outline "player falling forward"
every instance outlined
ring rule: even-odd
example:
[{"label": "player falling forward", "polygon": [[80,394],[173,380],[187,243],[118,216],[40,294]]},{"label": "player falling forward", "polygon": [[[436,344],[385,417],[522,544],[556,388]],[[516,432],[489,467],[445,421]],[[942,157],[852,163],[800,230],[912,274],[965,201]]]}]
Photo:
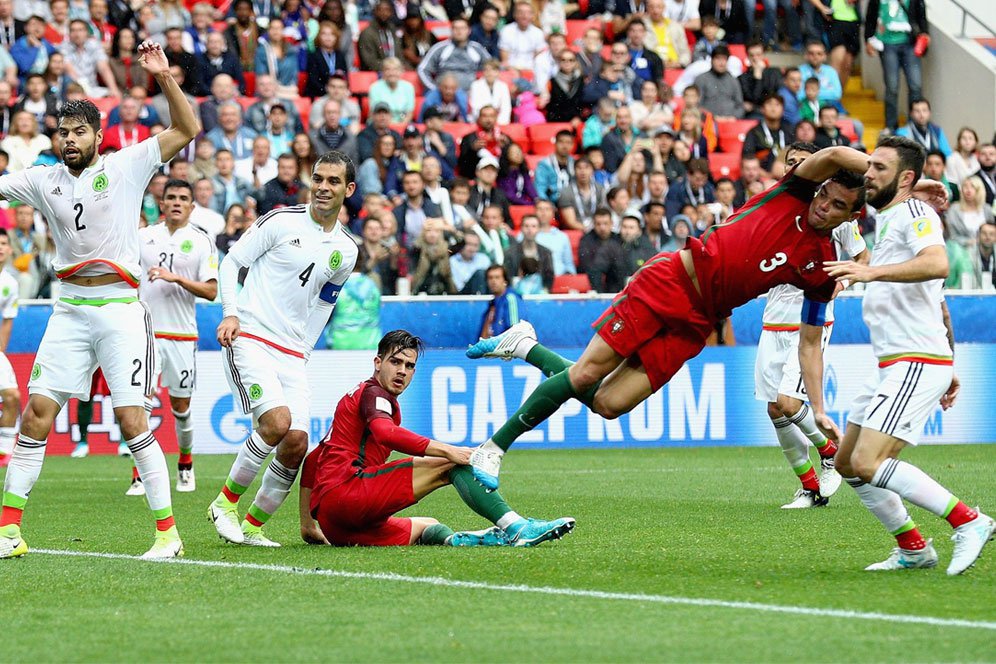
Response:
[{"label": "player falling forward", "polygon": [[41,471],[48,436],[55,417],[70,397],[87,399],[95,366],[102,367],[111,391],[115,415],[146,486],[148,503],[156,519],[156,540],[145,558],[163,558],[183,555],[182,544],[173,519],[167,465],[162,450],[149,428],[143,401],[152,384],[155,351],[150,313],[136,296],[140,278],[140,247],[138,230],[143,192],[154,173],[193,139],[200,129],[192,108],[170,73],[167,60],[160,45],[146,41],[139,46],[139,61],[167,96],[172,123],[169,128],[152,138],[103,157],[96,150],[102,139],[99,110],[89,101],[69,101],[61,107],[55,139],[65,162],[51,167],[34,167],[0,178],[0,196],[20,200],[39,210],[48,221],[57,251],[52,265],[62,282],[60,300],[56,304],[37,353],[28,388],[29,399],[22,416],[21,431],[6,474],[0,520],[0,558],[19,556],[28,551],[19,529],[27,498]]},{"label": "player falling forward", "polygon": [[[234,245],[220,267],[220,286],[224,317],[216,333],[224,349],[229,385],[242,410],[253,415],[254,430],[241,447],[221,492],[209,507],[209,516],[220,536],[228,542],[271,547],[280,546],[263,535],[262,527],[288,496],[307,450],[310,425],[310,390],[306,369],[308,358],[329,319],[342,286],[353,270],[359,247],[337,221],[344,199],[355,191],[355,169],[347,154],[334,150],[320,156],[312,171],[311,204],[276,209],[258,219],[244,236]],[[265,459],[276,448],[276,453],[266,470],[253,503],[240,525],[237,503],[257,475]],[[242,291],[236,292],[240,270],[249,268]]]},{"label": "player falling forward", "polygon": [[[204,231],[188,222],[194,207],[192,186],[186,181],[173,179],[165,184],[162,206],[166,221],[140,230],[143,279],[140,289],[140,297],[151,309],[157,352],[156,376],[162,375],[162,386],[168,388],[171,408],[174,415],[179,452],[176,488],[177,492],[193,492],[196,487],[192,454],[194,429],[189,407],[196,380],[196,356],[198,333],[195,312],[195,300],[199,297],[211,301],[217,296],[218,260],[215,245]],[[152,394],[146,398],[146,410],[152,412]]]},{"label": "player falling forward", "polygon": [[[835,469],[833,458],[837,450],[837,442],[827,438],[819,429],[808,405],[798,359],[800,316],[804,293],[793,285],[783,284],[768,291],[760,338],[758,344],[755,369],[755,399],[767,402],[767,412],[775,428],[777,438],[786,459],[802,485],[790,502],[782,506],[783,509],[802,509],[826,505],[840,486],[841,478]],[[866,264],[870,256],[856,221],[850,220],[834,229],[832,236],[839,256],[843,252]],[[810,143],[794,143],[785,150],[786,164],[790,169],[817,152],[819,148]],[[824,359],[832,331],[834,302],[830,301],[827,307],[822,339]],[[820,459],[819,477],[809,457],[809,442],[816,448]]]},{"label": "player falling forward", "polygon": [[[372,377],[351,390],[337,404],[333,426],[318,447],[306,459],[302,476],[300,500],[302,538],[311,543],[374,546],[433,545],[466,546],[496,545],[531,546],[566,535],[576,524],[571,517],[547,521],[523,518],[512,510],[497,492],[486,492],[475,480],[467,464],[472,450],[435,441],[402,428],[398,398],[412,382],[423,347],[422,340],[401,329],[386,334],[379,343]],[[429,517],[398,518],[394,514],[451,482],[469,507],[496,525],[491,529],[473,532],[457,532]],[[392,450],[413,455],[387,463]]]},{"label": "player falling forward", "polygon": [[[467,350],[468,357],[522,357],[549,377],[527,399],[523,406],[471,456],[475,477],[487,488],[497,488],[502,455],[523,432],[533,429],[572,397],[580,400],[597,413],[611,420],[627,412],[663,386],[686,362],[700,352],[716,323],[737,307],[780,284],[789,283],[804,291],[799,350],[801,370],[817,426],[832,440],[840,437],[836,426],[825,413],[822,398],[822,332],[826,304],[833,297],[837,283],[819,268],[836,257],[831,237],[833,229],[854,217],[864,202],[863,181],[854,174],[866,171],[868,156],[845,146],[823,149],[789,172],[775,187],[752,198],[730,220],[709,230],[702,240],[690,239],[690,246],[677,253],[661,253],[646,263],[593,326],[596,334],[575,365],[538,344],[530,325],[516,326],[494,338],[476,343]],[[943,196],[942,184],[922,185],[923,195]]]},{"label": "player falling forward", "polygon": [[[2,413],[0,413],[0,468],[8,466],[15,441],[17,420],[20,410],[20,396],[16,377],[9,361],[5,355],[14,321],[18,312],[18,302],[19,288],[17,280],[7,272],[0,270],[0,329],[0,398],[2,398]],[[5,265],[11,254],[11,245],[6,229],[0,229],[0,265]]]},{"label": "player falling forward", "polygon": [[887,137],[872,153],[866,179],[869,203],[876,208],[876,241],[870,265],[847,262],[830,263],[825,269],[835,279],[869,283],[864,293],[863,314],[879,364],[851,406],[846,433],[837,455],[837,467],[864,504],[896,539],[898,545],[886,560],[865,568],[872,571],[935,567],[938,559],[930,540],[925,541],[906,511],[902,498],[947,520],[954,529],[954,548],[947,574],[958,575],[973,565],[996,530],[994,519],[969,507],[919,468],[897,458],[907,445],[916,445],[930,413],[940,404],[945,410],[955,404],[960,384],[953,370],[954,337],[942,290],[949,266],[938,213],[913,198],[912,191],[922,172],[926,154],[920,145],[902,137]]}]

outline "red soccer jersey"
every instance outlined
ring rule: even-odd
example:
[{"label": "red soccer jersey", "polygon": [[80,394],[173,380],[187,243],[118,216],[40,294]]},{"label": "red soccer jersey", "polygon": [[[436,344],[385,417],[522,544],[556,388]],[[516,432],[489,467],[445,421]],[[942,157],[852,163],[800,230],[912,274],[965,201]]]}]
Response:
[{"label": "red soccer jersey", "polygon": [[714,308],[710,313],[720,318],[728,316],[733,309],[763,294],[776,285],[790,284],[804,291],[808,299],[825,302],[832,298],[836,282],[823,271],[823,262],[838,259],[830,233],[822,235],[810,226],[807,220],[810,205],[821,184],[800,178],[790,172],[772,188],[753,197],[726,222],[708,230],[702,239],[703,245],[694,246],[692,254],[704,300]]}]

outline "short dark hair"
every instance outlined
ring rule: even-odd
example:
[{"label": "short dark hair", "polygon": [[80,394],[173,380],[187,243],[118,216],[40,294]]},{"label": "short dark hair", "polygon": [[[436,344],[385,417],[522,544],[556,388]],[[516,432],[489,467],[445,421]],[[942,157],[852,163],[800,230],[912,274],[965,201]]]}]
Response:
[{"label": "short dark hair", "polygon": [[[409,350],[415,350],[417,358],[421,356],[425,349],[423,340],[419,337],[405,330],[399,330],[389,332],[383,336],[378,345],[377,352],[377,357],[384,359],[400,351]],[[342,163],[340,162],[326,162],[329,163]]]},{"label": "short dark hair", "polygon": [[825,111],[830,111],[839,112],[835,105],[828,103],[823,105],[819,109],[819,115],[822,116]]},{"label": "short dark hair", "polygon": [[662,210],[666,210],[666,206],[662,201],[652,200],[645,205],[643,209],[644,213],[649,212],[652,208],[657,207],[661,208]]},{"label": "short dark hair", "polygon": [[941,158],[942,163],[946,164],[946,157],[942,151],[936,150],[931,150],[927,152],[925,156],[925,162],[928,157],[934,156]]},{"label": "short dark hair", "polygon": [[776,93],[770,93],[763,97],[761,105],[763,106],[770,101],[774,101],[783,107],[784,107],[785,103],[784,99],[780,94]]},{"label": "short dark hair", "polygon": [[748,50],[754,47],[760,46],[764,50],[766,50],[766,45],[764,41],[760,39],[754,38],[749,41],[745,46],[745,50]]},{"label": "short dark hair", "polygon": [[795,141],[788,146],[785,151],[787,153],[795,151],[802,151],[810,154],[814,154],[819,151],[820,148],[815,144],[811,142],[801,141]]},{"label": "short dark hair", "polygon": [[450,184],[450,190],[460,187],[469,189],[471,185],[469,179],[462,177],[455,177]]},{"label": "short dark hair", "polygon": [[708,161],[704,159],[693,159],[688,162],[686,169],[689,174],[696,172],[702,173],[707,175],[710,173]]},{"label": "short dark hair", "polygon": [[820,82],[818,78],[814,76],[811,76],[804,81],[804,85],[814,84],[818,86],[820,85]]},{"label": "short dark hair", "polygon": [[0,237],[3,237],[8,239],[9,242],[9,236],[8,231],[4,228],[0,228]]},{"label": "short dark hair", "polygon": [[785,69],[783,74],[783,78],[787,78],[788,75],[792,73],[801,73],[801,71],[798,67],[794,66],[790,66]]},{"label": "short dark hair", "polygon": [[192,200],[193,198],[193,188],[190,182],[177,178],[171,178],[166,183],[163,190],[164,196],[167,191],[171,189],[184,189],[188,190]]},{"label": "short dark hair", "polygon": [[716,182],[717,189],[719,185],[724,183],[728,183],[731,185],[735,186],[735,184],[731,178],[727,177],[721,177],[723,178],[719,178]]},{"label": "short dark hair", "polygon": [[896,151],[899,158],[899,166],[897,170],[897,175],[904,170],[911,170],[914,174],[913,185],[917,182],[922,172],[926,157],[926,151],[919,143],[909,138],[896,135],[890,135],[879,140],[877,148],[890,148]]},{"label": "short dark hair", "polygon": [[510,279],[507,270],[504,265],[495,263],[486,269],[485,276],[486,276],[492,272],[500,270],[504,279],[506,283],[510,283]]},{"label": "short dark hair", "polygon": [[909,102],[909,106],[911,110],[917,104],[922,103],[927,105],[928,110],[932,110],[931,105],[928,99],[922,97],[914,99]]},{"label": "short dark hair", "polygon": [[561,138],[565,136],[573,140],[575,135],[573,131],[565,129],[561,129],[556,133],[555,140],[559,140]]},{"label": "short dark hair", "polygon": [[343,152],[338,150],[332,150],[319,156],[314,165],[313,170],[321,164],[327,164],[342,165],[345,167],[346,181],[347,184],[355,182],[356,173],[355,166],[349,156]]},{"label": "short dark hair", "polygon": [[82,24],[85,28],[89,30],[89,24],[85,21],[81,19],[77,18],[69,21],[70,27],[74,24]]},{"label": "short dark hair", "polygon": [[866,201],[866,195],[864,179],[863,175],[842,169],[829,178],[829,181],[838,183],[850,190],[857,190],[857,196],[851,211],[856,212],[864,206]]},{"label": "short dark hair", "polygon": [[809,39],[805,45],[806,50],[811,46],[819,46],[825,51],[827,50],[825,44],[819,39]]},{"label": "short dark hair", "polygon": [[86,98],[81,100],[71,100],[64,103],[58,113],[57,118],[57,125],[61,125],[64,120],[72,118],[82,120],[83,123],[90,126],[96,134],[101,128],[101,124],[100,113],[96,106]]},{"label": "short dark hair", "polygon": [[612,216],[612,212],[609,208],[605,207],[600,207],[595,210],[593,214],[593,218],[596,217]]}]

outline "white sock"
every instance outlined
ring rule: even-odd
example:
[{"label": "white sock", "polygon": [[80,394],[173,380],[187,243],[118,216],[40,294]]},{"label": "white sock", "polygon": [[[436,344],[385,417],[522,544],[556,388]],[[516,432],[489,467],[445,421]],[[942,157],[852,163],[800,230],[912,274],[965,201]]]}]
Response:
[{"label": "white sock", "polygon": [[264,473],[262,481],[248,514],[252,516],[259,521],[265,523],[283,503],[288,496],[298,474],[299,468],[288,468],[274,458],[270,463]]},{"label": "white sock", "polygon": [[192,448],[194,427],[191,417],[191,413],[189,409],[182,413],[175,410],[172,411],[176,422],[176,433],[179,451],[186,454],[191,452]]},{"label": "white sock", "polygon": [[154,408],[154,400],[150,397],[145,397],[144,402],[144,408],[147,414],[147,416],[151,414]]},{"label": "white sock", "polygon": [[165,456],[158,442],[150,431],[147,431],[125,442],[132,454],[134,464],[145,487],[147,499],[150,509],[154,512],[171,507],[170,482],[169,472]]},{"label": "white sock", "polygon": [[512,354],[515,358],[525,360],[529,352],[538,344],[538,340],[530,338],[522,338],[517,344]]},{"label": "white sock", "polygon": [[47,441],[32,439],[22,434],[19,438],[13,452],[6,474],[4,485],[4,494],[8,493],[25,500],[27,499],[40,474],[44,459]]},{"label": "white sock", "polygon": [[16,427],[0,427],[0,456],[10,455],[13,451],[17,429]]},{"label": "white sock", "polygon": [[504,530],[513,524],[523,519],[517,512],[510,511],[497,520],[495,525]]},{"label": "white sock", "polygon": [[875,486],[892,491],[908,501],[941,517],[945,517],[953,495],[935,480],[914,465],[895,459],[888,459],[880,465],[871,481]]},{"label": "white sock", "polygon": [[252,484],[259,472],[263,463],[273,448],[265,443],[257,432],[253,432],[240,448],[235,461],[230,471],[229,478],[230,482],[240,487],[247,487]]},{"label": "white sock", "polygon": [[814,416],[810,407],[804,403],[799,411],[794,415],[788,418],[815,447],[819,448],[824,446],[827,440],[826,436],[820,431],[816,424]]},{"label": "white sock", "polygon": [[856,477],[844,479],[856,492],[862,502],[880,521],[890,534],[903,527],[911,519],[899,495],[889,490],[871,485]]},{"label": "white sock", "polygon": [[481,444],[481,449],[486,452],[496,453],[502,455],[506,452],[500,448],[490,437],[482,446]]},{"label": "white sock", "polygon": [[771,421],[775,428],[776,436],[786,459],[793,470],[805,465],[809,460],[809,443],[798,427],[786,417],[782,416]]}]

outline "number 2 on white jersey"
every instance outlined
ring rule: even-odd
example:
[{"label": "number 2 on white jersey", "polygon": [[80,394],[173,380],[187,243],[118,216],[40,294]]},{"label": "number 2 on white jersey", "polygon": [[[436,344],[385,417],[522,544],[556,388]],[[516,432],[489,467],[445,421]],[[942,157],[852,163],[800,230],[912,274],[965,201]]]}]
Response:
[{"label": "number 2 on white jersey", "polygon": [[770,259],[762,260],[759,265],[760,270],[764,272],[770,272],[774,270],[778,267],[786,263],[788,259],[787,255],[783,252],[778,252]]}]

